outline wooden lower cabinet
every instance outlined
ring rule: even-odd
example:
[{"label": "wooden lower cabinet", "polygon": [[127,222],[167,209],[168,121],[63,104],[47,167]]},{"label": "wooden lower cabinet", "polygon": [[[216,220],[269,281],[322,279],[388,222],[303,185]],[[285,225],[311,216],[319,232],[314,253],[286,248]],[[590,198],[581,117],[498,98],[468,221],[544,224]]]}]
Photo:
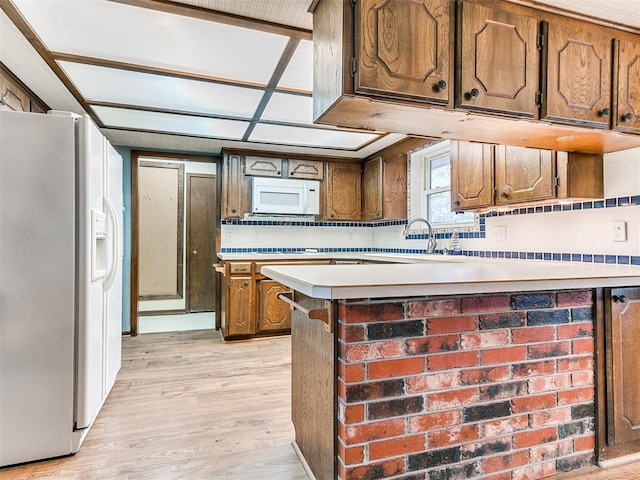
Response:
[{"label": "wooden lower cabinet", "polygon": [[603,299],[604,320],[600,320],[604,332],[598,345],[598,351],[605,353],[598,358],[598,391],[599,443],[598,448],[599,460],[607,460],[621,456],[640,452],[640,350],[638,346],[640,342],[640,287],[605,289]]},{"label": "wooden lower cabinet", "polygon": [[284,331],[290,331],[291,325],[291,311],[290,306],[276,297],[280,293],[291,293],[290,289],[271,279],[265,279],[257,281],[258,305],[257,330],[259,332]]},{"label": "wooden lower cabinet", "polygon": [[291,332],[291,310],[287,303],[277,298],[278,293],[291,291],[279,283],[261,274],[261,267],[272,265],[294,265],[327,264],[331,263],[331,259],[311,259],[307,260],[260,261],[258,262],[249,260],[228,261],[216,266],[216,271],[222,274],[221,283],[220,314],[222,335],[225,340],[239,339],[257,336],[263,336],[287,334]]},{"label": "wooden lower cabinet", "polygon": [[224,328],[224,336],[239,336],[256,334],[256,330],[253,309],[253,282],[251,276],[230,277],[226,283],[227,299],[225,303],[227,310],[225,317]]}]

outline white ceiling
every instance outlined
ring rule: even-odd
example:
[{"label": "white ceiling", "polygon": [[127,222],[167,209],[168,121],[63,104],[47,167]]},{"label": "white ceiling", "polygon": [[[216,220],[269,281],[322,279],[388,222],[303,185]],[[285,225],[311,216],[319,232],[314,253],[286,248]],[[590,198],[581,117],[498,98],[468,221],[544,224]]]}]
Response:
[{"label": "white ceiling", "polygon": [[[227,147],[363,158],[403,138],[397,134],[346,131],[313,125],[311,121],[311,39],[312,17],[308,10],[311,0],[199,0],[158,1],[148,0],[0,0],[0,60],[46,103],[53,109],[91,114],[113,144],[141,148],[216,153]],[[511,0],[520,3],[546,4],[640,29],[640,0],[618,0],[611,2],[596,0]],[[35,35],[34,44],[41,51],[42,57],[9,18],[27,20],[21,30]],[[247,28],[247,18],[260,20],[256,28]],[[222,18],[214,12],[229,14]]]}]

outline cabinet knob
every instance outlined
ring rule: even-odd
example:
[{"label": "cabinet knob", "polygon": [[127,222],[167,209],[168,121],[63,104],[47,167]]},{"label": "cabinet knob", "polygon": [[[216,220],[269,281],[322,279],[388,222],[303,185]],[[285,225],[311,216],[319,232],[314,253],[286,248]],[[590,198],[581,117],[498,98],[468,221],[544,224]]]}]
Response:
[{"label": "cabinet knob", "polygon": [[246,286],[250,283],[246,280],[244,282],[243,280],[243,285]]},{"label": "cabinet knob", "polygon": [[192,256],[195,257],[198,255],[198,251],[197,250],[193,250],[192,252]]},{"label": "cabinet knob", "polygon": [[478,97],[479,97],[480,92],[479,91],[477,88],[474,88],[465,94],[465,97],[468,99],[474,99]]},{"label": "cabinet knob", "polygon": [[628,298],[624,295],[616,296],[618,295],[613,295],[612,298],[615,303],[625,303],[627,299]]},{"label": "cabinet knob", "polygon": [[633,114],[630,112],[628,112],[623,115],[622,115],[621,119],[623,122],[632,120],[633,118]]},{"label": "cabinet knob", "polygon": [[610,115],[610,110],[609,108],[605,108],[603,109],[598,111],[598,116],[601,117]]},{"label": "cabinet knob", "polygon": [[454,200],[454,205],[457,206],[461,205],[460,204],[460,203],[457,199],[455,202]]},{"label": "cabinet knob", "polygon": [[447,84],[446,81],[442,80],[439,80],[435,85],[435,90],[438,92],[445,90],[447,88]]},{"label": "cabinet knob", "polygon": [[236,213],[236,209],[235,208],[230,211],[235,214]]},{"label": "cabinet knob", "polygon": [[507,198],[508,196],[507,192],[504,192],[504,191],[500,193],[500,197],[503,198]]},{"label": "cabinet knob", "polygon": [[277,171],[276,173],[277,175],[281,175],[281,171]]},{"label": "cabinet knob", "polygon": [[333,218],[334,217],[334,213],[333,212],[328,215]]}]

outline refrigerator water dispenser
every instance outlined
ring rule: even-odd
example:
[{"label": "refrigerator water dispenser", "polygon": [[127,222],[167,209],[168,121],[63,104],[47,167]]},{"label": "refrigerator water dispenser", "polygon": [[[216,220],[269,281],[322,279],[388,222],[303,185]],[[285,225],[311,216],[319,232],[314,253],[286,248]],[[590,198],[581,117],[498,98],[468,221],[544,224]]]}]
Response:
[{"label": "refrigerator water dispenser", "polygon": [[107,272],[106,257],[107,241],[107,229],[106,214],[102,212],[92,209],[91,212],[91,282],[105,277]]}]

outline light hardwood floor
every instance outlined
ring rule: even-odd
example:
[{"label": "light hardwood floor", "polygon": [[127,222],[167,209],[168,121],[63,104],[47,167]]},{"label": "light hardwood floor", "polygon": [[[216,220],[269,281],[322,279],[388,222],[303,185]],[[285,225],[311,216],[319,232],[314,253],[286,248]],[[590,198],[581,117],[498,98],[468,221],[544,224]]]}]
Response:
[{"label": "light hardwood floor", "polygon": [[[224,343],[216,331],[204,331],[149,334],[123,339],[123,366],[113,389],[80,451],[73,456],[0,469],[0,480],[308,480],[291,446],[294,436],[290,415],[290,336]],[[553,480],[640,480],[640,461],[630,464],[605,470],[596,467],[557,477]]]},{"label": "light hardwood floor", "polygon": [[0,479],[5,480],[103,480],[107,479],[128,480],[188,480],[211,479],[238,480],[308,480],[306,475],[291,445],[294,435],[290,414],[290,336],[224,343],[217,331],[204,331],[149,334],[123,339],[123,357],[122,368],[112,391],[79,452],[72,456],[15,467],[0,469]]}]

